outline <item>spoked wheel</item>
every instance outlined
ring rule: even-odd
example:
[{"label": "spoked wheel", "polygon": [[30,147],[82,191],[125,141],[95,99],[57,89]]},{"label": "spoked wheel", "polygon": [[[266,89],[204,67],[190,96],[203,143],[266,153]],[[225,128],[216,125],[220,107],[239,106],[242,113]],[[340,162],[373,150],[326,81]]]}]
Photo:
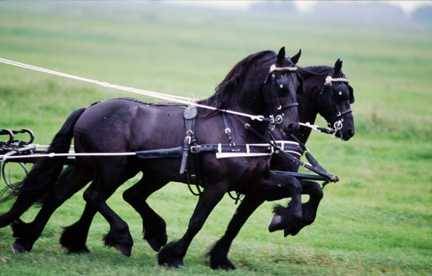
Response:
[{"label": "spoked wheel", "polygon": [[26,164],[21,163],[5,161],[1,163],[0,168],[1,181],[0,186],[0,203],[4,202],[13,197],[17,195],[23,179],[27,176],[29,169]]}]

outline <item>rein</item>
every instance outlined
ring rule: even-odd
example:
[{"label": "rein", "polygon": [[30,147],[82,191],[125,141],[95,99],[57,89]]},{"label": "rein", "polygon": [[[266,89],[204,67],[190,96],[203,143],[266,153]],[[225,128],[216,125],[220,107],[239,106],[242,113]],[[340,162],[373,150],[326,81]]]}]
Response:
[{"label": "rein", "polygon": [[82,77],[53,70],[41,67],[23,63],[15,61],[0,57],[0,63],[14,66],[33,71],[44,73],[61,77],[68,79],[78,80],[84,82],[100,86],[105,88],[109,88],[113,89],[132,93],[140,95],[182,104],[190,105],[205,109],[212,110],[235,115],[248,118],[252,120],[260,121],[264,121],[265,116],[261,115],[255,115],[237,111],[226,109],[221,109],[211,106],[198,103],[187,97],[175,96],[168,94],[147,90],[140,89],[122,85],[112,84],[108,82],[100,81],[88,78]]},{"label": "rein", "polygon": [[[8,59],[0,57],[0,63],[1,63],[29,70],[48,74],[68,79],[77,80],[96,85],[107,88],[133,93],[138,95],[150,97],[182,104],[191,105],[201,108],[220,112],[248,118],[252,120],[263,122],[267,120],[271,122],[272,118],[267,118],[263,115],[255,115],[232,110],[216,108],[216,107],[200,104],[189,98],[180,96],[176,96],[159,92],[135,88],[127,86],[112,84],[108,82],[100,81],[69,74],[53,70]],[[298,69],[297,67],[272,67],[269,69],[278,71],[281,69],[283,70],[294,71]],[[303,126],[315,129],[309,124],[304,124]]]}]

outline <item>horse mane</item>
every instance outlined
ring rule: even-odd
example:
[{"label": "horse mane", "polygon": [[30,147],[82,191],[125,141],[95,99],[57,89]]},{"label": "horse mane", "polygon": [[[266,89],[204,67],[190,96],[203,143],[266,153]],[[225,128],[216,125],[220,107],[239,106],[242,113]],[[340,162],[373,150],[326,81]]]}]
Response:
[{"label": "horse mane", "polygon": [[231,97],[234,93],[239,93],[239,91],[246,79],[247,73],[250,69],[256,65],[257,61],[261,59],[266,56],[270,55],[272,58],[276,55],[274,51],[266,50],[251,54],[240,61],[234,66],[220,83],[216,86],[214,95],[213,95],[204,102],[218,108],[225,108],[230,101]]}]

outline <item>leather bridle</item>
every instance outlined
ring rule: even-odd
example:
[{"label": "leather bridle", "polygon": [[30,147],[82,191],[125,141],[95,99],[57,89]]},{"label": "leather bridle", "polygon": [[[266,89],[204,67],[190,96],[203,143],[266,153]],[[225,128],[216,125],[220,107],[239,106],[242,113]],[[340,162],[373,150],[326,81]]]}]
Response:
[{"label": "leather bridle", "polygon": [[[329,124],[330,127],[333,127],[335,135],[339,130],[341,130],[343,127],[344,116],[352,113],[352,109],[349,107],[348,109],[341,111],[336,107],[337,112],[335,118],[335,120],[332,126]],[[331,76],[326,76],[324,85],[327,86],[332,86],[334,82],[339,83],[344,83],[349,84],[349,80],[345,78],[339,77],[341,78],[334,78]]]},{"label": "leather bridle", "polygon": [[[278,92],[272,92],[274,97],[272,98],[276,100],[276,103],[273,108],[275,112],[273,114],[269,115],[270,124],[275,125],[279,125],[283,123],[285,114],[285,111],[292,108],[296,108],[300,105],[297,101],[297,100],[293,102],[284,104],[281,104],[280,99],[278,95],[274,95],[274,94]],[[275,64],[273,64],[270,68],[267,76],[263,84],[267,84],[270,78],[276,79],[276,75],[272,73],[276,72],[283,72],[296,73],[298,69],[298,67],[294,66],[288,66],[280,67]],[[296,96],[295,99],[297,99]]]}]

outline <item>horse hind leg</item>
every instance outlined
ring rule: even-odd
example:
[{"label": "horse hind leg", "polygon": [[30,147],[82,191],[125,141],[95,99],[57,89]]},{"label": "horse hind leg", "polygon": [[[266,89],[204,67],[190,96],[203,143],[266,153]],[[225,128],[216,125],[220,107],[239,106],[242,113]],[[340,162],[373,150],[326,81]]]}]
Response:
[{"label": "horse hind leg", "polygon": [[[59,241],[63,248],[65,248],[70,253],[78,253],[89,252],[86,243],[91,223],[98,210],[94,205],[87,202],[83,212],[79,220],[72,224],[64,228]],[[115,192],[116,188],[122,184],[128,179],[133,176],[134,172],[130,171],[124,173],[114,170],[109,171],[113,176],[107,180],[105,180],[112,184],[100,192],[101,199],[107,199]],[[110,231],[104,238],[106,245],[113,246],[118,249],[124,254],[126,255],[130,254],[132,244],[130,234],[128,231],[124,234],[123,240],[125,240],[127,245],[123,246],[117,246],[117,242],[115,242],[115,235]],[[84,198],[92,195],[97,187],[103,187],[101,183],[102,180],[99,174],[84,193]],[[120,250],[121,247],[126,248],[131,247],[128,249]]]},{"label": "horse hind leg", "polygon": [[88,183],[91,177],[84,171],[79,170],[75,167],[69,167],[63,171],[53,189],[44,200],[42,207],[32,222],[26,223],[20,220],[15,221],[11,226],[12,228],[13,235],[16,239],[12,247],[13,251],[17,253],[20,252],[30,251],[33,247],[34,244],[40,236],[49,219],[56,209],[64,203],[69,198]]},{"label": "horse hind leg", "polygon": [[144,239],[148,242],[152,249],[158,252],[162,246],[164,246],[167,242],[166,224],[163,218],[158,215],[148,204],[146,200],[151,194],[167,184],[167,181],[154,177],[144,176],[140,181],[128,189],[123,194],[123,199],[129,203],[140,215],[142,219],[143,227]]},{"label": "horse hind leg", "polygon": [[[131,175],[126,171],[116,166],[122,164],[112,163],[110,165],[106,166],[97,177],[97,180],[88,188],[84,194],[84,198],[88,205],[99,212],[107,221],[110,225],[110,230],[104,237],[105,245],[116,248],[118,250],[125,256],[130,256],[133,244],[133,240],[126,222],[120,218],[120,216],[111,209],[106,202],[106,201],[120,185],[124,183]],[[89,219],[88,223],[92,223]]]}]

